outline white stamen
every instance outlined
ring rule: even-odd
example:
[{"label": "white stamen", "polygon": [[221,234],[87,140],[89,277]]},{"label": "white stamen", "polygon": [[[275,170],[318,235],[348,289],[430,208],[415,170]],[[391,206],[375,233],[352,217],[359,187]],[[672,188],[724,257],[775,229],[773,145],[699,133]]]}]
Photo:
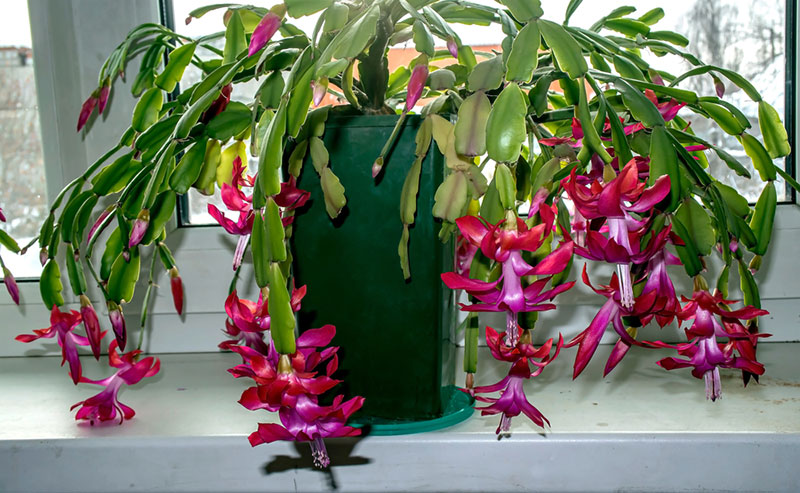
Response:
[{"label": "white stamen", "polygon": [[706,391],[706,398],[715,401],[721,397],[721,382],[718,368],[714,366],[713,370],[707,371],[704,375],[704,379]]},{"label": "white stamen", "polygon": [[617,270],[620,284],[621,298],[621,303],[623,307],[630,309],[634,307],[634,301],[631,277],[630,264],[617,264]]},{"label": "white stamen", "polygon": [[518,327],[517,319],[518,317],[517,313],[511,311],[507,311],[507,318],[506,333],[505,342],[507,346],[512,347],[516,346],[518,342],[519,338]]},{"label": "white stamen", "polygon": [[325,468],[329,466],[330,460],[323,440],[318,434],[310,443],[314,465],[319,468]]}]

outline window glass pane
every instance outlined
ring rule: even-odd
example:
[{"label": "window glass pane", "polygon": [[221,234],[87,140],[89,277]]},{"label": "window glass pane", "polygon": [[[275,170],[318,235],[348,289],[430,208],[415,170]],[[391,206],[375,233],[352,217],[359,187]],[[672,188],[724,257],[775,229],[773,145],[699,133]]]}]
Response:
[{"label": "window glass pane", "polygon": [[[587,28],[617,7],[635,4],[637,11],[633,17],[662,6],[666,15],[653,29],[677,31],[691,39],[687,51],[698,55],[703,62],[738,71],[760,91],[764,100],[772,104],[782,117],[785,113],[785,0],[675,0],[666,5],[660,0],[609,0],[602,2],[583,2],[571,18],[570,24]],[[202,35],[221,30],[223,10],[212,12],[186,25],[184,21],[189,12],[203,4],[192,0],[173,0],[175,23],[178,32],[193,36]],[[694,118],[692,110],[682,109],[678,115],[690,122],[692,130],[705,139],[724,148],[752,170],[749,160],[738,141],[702,119]],[[503,35],[498,26],[467,26],[455,25],[455,29],[464,42],[481,51],[499,51]],[[711,173],[723,182],[735,186],[751,201],[755,201],[763,185],[759,179],[749,180],[740,178],[711,152],[707,152]],[[760,137],[757,116],[757,106],[739,88],[725,80],[725,99],[743,110],[751,123],[750,133]],[[677,76],[689,70],[692,66],[680,57],[672,55],[658,56],[646,49],[641,55],[652,66]],[[205,211],[205,202],[193,188],[190,194],[190,222],[194,224],[214,223]],[[715,95],[713,79],[707,74],[682,81],[680,87],[695,91],[702,96]],[[394,48],[390,53],[390,70],[411,60],[416,55],[412,42]],[[546,18],[560,21],[567,1],[548,3],[545,7]],[[256,87],[254,83],[235,92],[233,98],[245,101],[252,97]],[[316,15],[291,21],[299,27],[310,32],[316,21]],[[779,180],[779,199],[788,200],[783,182]],[[189,75],[191,84],[201,76],[197,70]],[[495,6],[496,2],[484,0],[472,1]],[[262,6],[271,6],[274,2],[255,2]],[[222,48],[223,42],[219,39],[217,47]],[[783,167],[784,159],[775,162]]]},{"label": "window glass pane", "polygon": [[[10,234],[23,246],[38,234],[38,227],[46,217],[47,203],[45,174],[33,64],[27,2],[23,0],[3,1],[3,13],[0,18],[0,205],[7,220],[0,227]],[[37,277],[41,271],[36,246],[25,256],[16,255],[0,246],[0,253],[5,264],[16,278]]]}]

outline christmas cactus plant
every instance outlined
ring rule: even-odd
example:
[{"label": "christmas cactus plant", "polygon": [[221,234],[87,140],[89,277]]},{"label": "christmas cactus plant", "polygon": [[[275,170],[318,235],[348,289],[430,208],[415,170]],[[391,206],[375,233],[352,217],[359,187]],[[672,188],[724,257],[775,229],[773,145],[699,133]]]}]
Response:
[{"label": "christmas cactus plant", "polygon": [[[610,373],[631,348],[673,348],[679,355],[657,361],[664,369],[688,368],[705,382],[708,399],[720,397],[719,368],[741,369],[745,383],[765,372],[756,355],[761,307],[754,274],[769,246],[777,201],[776,176],[798,185],[772,160],[790,154],[788,137],[777,113],[745,78],[722,67],[707,65],[684,49],[688,41],[679,34],[657,29],[661,8],[638,15],[633,8],[616,9],[587,29],[568,24],[581,0],[571,0],[563,24],[546,19],[539,0],[503,0],[492,6],[452,0],[372,0],[368,1],[288,0],[269,9],[229,4],[198,8],[185,22],[223,8],[225,24],[219,33],[193,39],[151,23],[134,29],[105,61],[96,89],[84,103],[78,119],[79,132],[95,112],[113,111],[107,104],[116,81],[125,74],[138,98],[130,125],[118,142],[56,197],[38,238],[42,261],[41,296],[51,315],[51,326],[16,338],[23,342],[57,336],[73,381],[103,385],[104,391],[79,403],[76,419],[122,422],[135,414],[116,397],[123,384],[134,384],[160,370],[157,358],[141,358],[142,329],[134,348],[122,309],[144,288],[140,326],[144,326],[158,268],[169,272],[176,311],[183,310],[183,285],[166,237],[178,197],[193,188],[209,196],[219,189],[227,213],[209,204],[209,212],[238,243],[233,254],[234,279],[224,305],[228,340],[219,345],[243,358],[231,375],[254,380],[239,400],[247,409],[277,412],[281,423],[261,423],[249,438],[253,446],[278,440],[310,441],[317,466],[328,465],[323,439],[360,433],[346,422],[362,405],[363,397],[335,395],[338,348],[330,345],[336,329],[330,325],[296,334],[295,315],[309,286],[295,286],[289,243],[296,212],[309,198],[296,184],[300,172],[318,174],[330,218],[336,218],[347,202],[348,190],[331,168],[322,138],[327,116],[334,112],[397,115],[397,128],[412,111],[422,116],[396,216],[400,275],[411,277],[407,246],[416,214],[432,214],[442,221],[441,240],[457,239],[456,264],[441,280],[465,296],[465,390],[483,404],[482,414],[501,414],[498,433],[509,430],[511,418],[523,413],[540,427],[549,421],[527,399],[524,384],[562,353],[575,346],[574,377],[583,372],[607,330],[619,338],[604,369]],[[588,326],[568,342],[558,333],[537,348],[532,339],[538,312],[558,309],[554,299],[575,285],[571,267],[576,260],[614,265],[612,277],[591,280],[585,266],[580,276],[603,305]],[[485,329],[492,357],[508,364],[508,375],[496,384],[476,387],[478,333],[476,312],[504,312],[506,327]],[[442,153],[446,170],[431,210],[417,210],[416,198],[423,159],[430,152]],[[707,156],[714,154],[739,175],[764,183],[755,207],[709,172]],[[481,24],[505,33],[500,52],[477,52],[461,42],[452,24]],[[748,159],[744,162],[695,134],[685,116],[707,120],[738,139]],[[78,346],[88,346],[96,360],[106,348],[113,375],[96,381],[82,375]],[[723,96],[732,83],[757,103],[761,140],[753,135],[752,122]],[[687,342],[672,344],[639,338],[641,326],[684,324]],[[259,299],[241,299],[238,274],[246,251],[251,253]],[[683,74],[670,74],[647,63],[644,51],[683,58],[693,67]],[[391,46],[410,42],[419,56],[390,74],[387,55]],[[380,176],[397,130],[372,162],[351,162]],[[697,94],[679,83],[694,77],[713,78],[716,94]],[[744,307],[732,308],[728,295],[730,271],[738,272]],[[259,85],[252,102],[232,100],[232,87],[252,81]],[[89,296],[107,306],[113,337],[106,338]],[[65,270],[80,311],[65,308],[61,273]],[[320,14],[314,31],[306,34],[292,24],[292,18]],[[680,294],[671,280],[675,274],[692,278],[693,291]],[[189,64],[203,72],[195,85],[180,84]],[[327,93],[339,100],[341,106],[318,106]],[[16,300],[13,279],[4,267],[6,285]],[[0,231],[4,246],[14,242]],[[129,62],[141,54],[138,69]]]}]

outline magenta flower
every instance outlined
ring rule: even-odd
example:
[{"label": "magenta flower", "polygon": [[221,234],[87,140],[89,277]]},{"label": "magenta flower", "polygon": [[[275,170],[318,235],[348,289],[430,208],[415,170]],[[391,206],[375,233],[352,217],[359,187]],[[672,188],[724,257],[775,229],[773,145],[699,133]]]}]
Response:
[{"label": "magenta flower", "polygon": [[105,209],[97,219],[90,229],[87,237],[87,241],[91,241],[101,225],[110,214],[114,211],[116,207],[115,205],[111,205]]},{"label": "magenta flower", "polygon": [[[500,423],[496,431],[497,434],[510,431],[511,418],[523,413],[540,427],[549,422],[536,407],[530,404],[524,391],[524,381],[540,374],[547,365],[557,357],[563,344],[563,339],[560,334],[555,353],[550,356],[553,340],[550,339],[538,349],[532,346],[530,332],[517,327],[516,346],[509,346],[502,341],[510,339],[504,334],[499,334],[490,327],[486,327],[487,343],[495,359],[512,362],[508,375],[494,385],[475,387],[474,394],[501,392],[500,397],[492,398],[476,395],[476,400],[491,404],[480,408],[482,415],[502,414]],[[532,372],[530,364],[537,369]]]},{"label": "magenta flower", "polygon": [[[630,309],[633,305],[633,295],[630,268],[630,261],[641,263],[660,250],[656,241],[651,239],[650,247],[643,256],[637,241],[644,233],[645,222],[634,218],[631,213],[644,213],[649,211],[669,194],[671,184],[667,175],[660,177],[647,189],[645,183],[639,181],[638,165],[635,160],[630,160],[618,175],[606,183],[601,179],[597,179],[587,186],[579,183],[574,169],[569,177],[562,180],[562,185],[582,216],[589,220],[605,218],[609,235],[607,239],[597,232],[588,231],[586,239],[587,246],[594,247],[588,250],[579,245],[576,249],[578,254],[591,259],[601,259],[618,264],[617,268],[622,289],[622,304]],[[666,231],[661,231],[660,241],[666,241]]]},{"label": "magenta flower", "polygon": [[103,84],[99,90],[98,103],[98,113],[102,114],[107,104],[110,92],[110,86],[111,82],[109,78],[106,78]]},{"label": "magenta flower", "polygon": [[122,307],[113,301],[108,301],[107,305],[109,317],[116,340],[121,350],[125,349],[127,336],[125,319],[122,311]]},{"label": "magenta flower", "polygon": [[662,249],[649,260],[647,268],[648,272],[648,277],[642,292],[646,293],[655,292],[652,306],[644,308],[648,315],[641,317],[642,325],[647,325],[654,317],[661,328],[672,322],[681,310],[680,304],[675,293],[674,286],[667,272],[667,265],[681,265],[680,260],[663,247]]},{"label": "magenta flower", "polygon": [[3,273],[3,281],[5,285],[8,292],[15,304],[19,305],[19,289],[15,279],[11,272],[4,266],[2,267]]},{"label": "magenta flower", "polygon": [[98,96],[97,98],[96,90],[83,104],[80,112],[77,124],[77,131],[79,131],[84,127],[98,102]]},{"label": "magenta flower", "polygon": [[356,436],[360,435],[361,430],[345,424],[352,414],[362,407],[364,401],[363,397],[357,396],[343,402],[343,395],[337,395],[330,406],[322,406],[312,399],[305,395],[301,395],[293,407],[284,406],[280,408],[279,414],[282,425],[271,423],[258,423],[258,430],[247,437],[253,447],[264,443],[269,443],[280,440],[293,441],[310,441],[315,467],[326,468],[330,463],[323,439],[326,438]]},{"label": "magenta flower", "polygon": [[567,144],[573,147],[582,147],[582,139],[584,135],[582,128],[578,119],[573,117],[571,127],[572,132],[570,137],[553,137],[540,139],[539,142],[541,145],[554,146],[562,144]]},{"label": "magenta flower", "polygon": [[[670,357],[660,360],[658,364],[668,370],[691,367],[693,377],[704,379],[706,390],[706,398],[714,401],[721,396],[719,368],[737,368],[754,375],[764,374],[764,366],[755,359],[755,348],[758,337],[769,337],[769,334],[750,334],[740,321],[766,315],[770,312],[749,306],[736,310],[726,310],[724,306],[736,302],[723,299],[721,294],[712,295],[706,291],[694,292],[692,299],[684,299],[687,303],[678,316],[681,320],[695,320],[690,328],[685,330],[689,342],[676,345],[670,345],[659,341],[646,343],[651,346],[675,348],[685,359]],[[730,341],[725,344],[718,342],[717,337],[726,337]]]},{"label": "magenta flower", "polygon": [[135,411],[119,401],[118,394],[123,384],[133,385],[139,382],[144,378],[156,375],[160,368],[160,362],[158,358],[148,357],[136,362],[141,350],[134,350],[121,355],[117,354],[116,339],[109,345],[109,365],[118,369],[113,375],[101,380],[92,380],[85,377],[80,378],[81,382],[99,385],[106,387],[101,392],[83,401],[74,404],[71,409],[81,406],[75,415],[75,420],[88,420],[93,426],[96,420],[101,422],[115,419],[119,412],[119,424],[135,416]]},{"label": "magenta flower", "polygon": [[517,217],[513,230],[504,219],[496,225],[488,225],[481,217],[465,216],[457,219],[456,223],[462,235],[472,243],[479,246],[485,256],[502,264],[502,274],[498,280],[491,282],[480,281],[452,272],[442,274],[441,279],[451,289],[463,289],[480,301],[471,305],[461,305],[464,311],[507,311],[507,333],[514,337],[518,313],[554,309],[555,305],[543,302],[552,300],[559,294],[571,288],[574,282],[562,284],[549,290],[543,291],[550,277],[542,278],[523,288],[522,277],[532,275],[551,276],[565,269],[572,255],[573,243],[569,242],[563,244],[533,267],[522,258],[521,250],[533,252],[539,249],[549,235],[553,222],[553,212],[548,205],[538,209],[545,222],[529,229],[526,223]]},{"label": "magenta flower", "polygon": [[73,310],[66,312],[61,312],[58,307],[54,305],[51,311],[50,322],[50,327],[34,330],[34,334],[19,334],[15,339],[21,342],[28,343],[41,338],[52,338],[56,336],[58,343],[62,350],[62,366],[67,360],[70,370],[70,375],[73,381],[77,385],[81,378],[82,371],[78,353],[78,346],[90,346],[89,341],[85,337],[75,334],[74,330],[82,321],[81,314],[77,311]]},{"label": "magenta flower", "polygon": [[252,34],[248,51],[248,56],[251,56],[261,50],[269,41],[277,31],[281,25],[282,21],[281,17],[272,12],[268,12],[261,20],[254,30]]},{"label": "magenta flower", "polygon": [[427,63],[419,63],[413,69],[407,87],[407,94],[405,108],[405,113],[411,110],[420,98],[428,76],[429,71]]},{"label": "magenta flower", "polygon": [[227,84],[221,88],[220,94],[211,105],[202,115],[200,121],[206,124],[210,122],[213,118],[224,111],[230,101],[230,97],[232,89],[232,84]]},{"label": "magenta flower", "polygon": [[90,300],[84,293],[79,296],[81,306],[80,311],[87,336],[89,342],[95,359],[99,360],[101,348],[102,333],[97,315]]},{"label": "magenta flower", "polygon": [[569,347],[579,345],[574,366],[573,378],[577,378],[584,369],[594,354],[607,327],[610,323],[620,338],[620,342],[615,347],[607,362],[604,373],[605,376],[616,366],[632,345],[641,345],[625,329],[622,317],[637,316],[644,312],[644,308],[652,306],[656,295],[654,291],[644,293],[629,307],[622,303],[622,294],[619,280],[616,273],[612,275],[610,285],[596,288],[590,282],[586,267],[584,266],[582,277],[584,283],[597,293],[607,297],[607,301],[598,312],[588,327],[565,345]]}]

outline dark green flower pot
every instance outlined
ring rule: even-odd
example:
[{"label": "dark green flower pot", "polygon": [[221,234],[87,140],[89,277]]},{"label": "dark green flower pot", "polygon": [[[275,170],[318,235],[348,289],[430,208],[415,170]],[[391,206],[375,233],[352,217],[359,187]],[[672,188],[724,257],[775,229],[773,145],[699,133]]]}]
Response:
[{"label": "dark green flower pot", "polygon": [[360,416],[367,420],[423,420],[441,417],[454,394],[453,346],[450,340],[454,309],[450,292],[441,282],[440,273],[453,269],[452,243],[442,244],[437,237],[441,224],[431,216],[434,194],[442,180],[444,161],[434,143],[422,165],[416,222],[410,231],[409,251],[412,279],[407,283],[403,278],[397,252],[402,229],[399,213],[400,192],[414,157],[416,131],[423,120],[417,116],[408,117],[386,162],[382,177],[376,182],[371,175],[371,166],[395,126],[398,116],[329,116],[323,140],[330,154],[330,166],[346,189],[347,205],[338,218],[333,221],[327,216],[319,178],[310,162],[305,163],[298,186],[311,193],[311,201],[297,213],[292,241],[296,279],[299,285],[306,284],[309,290],[299,314],[300,331],[333,323],[338,331],[333,343],[340,347],[340,369],[336,377],[344,379],[343,390],[347,396],[361,395],[367,398]]}]

